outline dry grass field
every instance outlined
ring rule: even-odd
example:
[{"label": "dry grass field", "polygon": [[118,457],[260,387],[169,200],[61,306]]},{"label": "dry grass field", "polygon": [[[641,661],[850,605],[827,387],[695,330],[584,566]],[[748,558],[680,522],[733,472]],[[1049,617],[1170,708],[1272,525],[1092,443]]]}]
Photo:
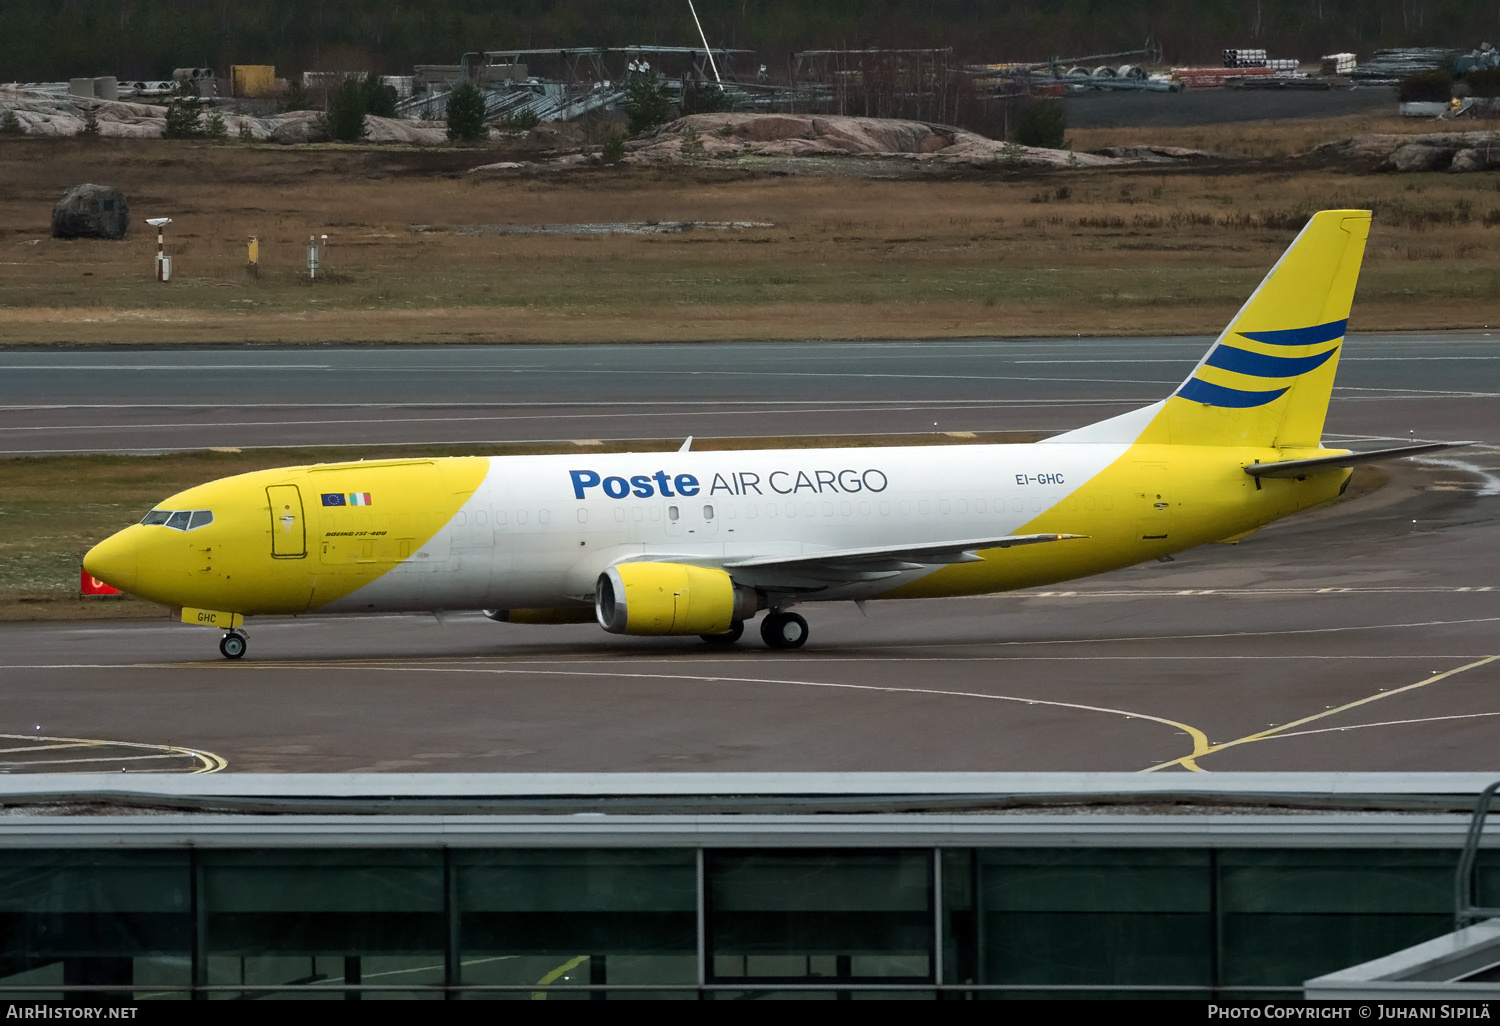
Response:
[{"label": "dry grass field", "polygon": [[[1353,321],[1358,329],[1476,327],[1500,321],[1500,175],[1379,175],[1268,159],[1092,172],[983,172],[890,179],[779,174],[751,160],[664,170],[601,168],[521,171],[484,179],[463,176],[465,168],[507,157],[504,151],[363,147],[214,146],[206,143],[6,139],[0,150],[0,343],[274,341],[565,342],[1207,332],[1219,328],[1278,255],[1308,212],[1326,206],[1372,206],[1377,216]],[[1176,144],[1262,158],[1297,151],[1353,131],[1431,128],[1393,119],[1353,118],[1176,129],[1094,129],[1073,132],[1075,146]],[[138,229],[124,242],[52,240],[48,233],[50,208],[66,187],[87,180],[124,189]],[[769,221],[771,228],[658,235],[462,235],[458,225],[669,221]],[[173,216],[168,235],[175,280],[164,286],[151,280],[155,238],[144,217]],[[323,281],[306,283],[304,246],[311,233],[330,235]],[[261,238],[261,275],[252,281],[245,272],[245,242],[251,234]]]},{"label": "dry grass field", "polygon": [[1365,114],[1334,117],[1200,125],[1069,129],[1068,136],[1073,148],[1088,151],[1114,146],[1152,145],[1185,147],[1248,159],[1280,159],[1302,154],[1321,144],[1367,134],[1411,135],[1451,129],[1452,125],[1439,127],[1431,120],[1391,114]]}]

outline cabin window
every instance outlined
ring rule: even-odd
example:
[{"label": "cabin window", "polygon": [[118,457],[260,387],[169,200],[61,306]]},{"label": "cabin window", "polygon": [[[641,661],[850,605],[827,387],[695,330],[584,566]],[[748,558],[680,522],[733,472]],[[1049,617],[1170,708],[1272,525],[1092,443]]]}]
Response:
[{"label": "cabin window", "polygon": [[538,512],[538,521],[542,524],[547,524],[550,520],[550,510],[543,509]]},{"label": "cabin window", "polygon": [[867,501],[861,501],[859,505],[859,511],[861,516],[866,516],[870,515],[871,509],[870,503]]},{"label": "cabin window", "polygon": [[853,515],[852,514],[852,504],[847,501],[841,502],[841,514],[846,517]]},{"label": "cabin window", "polygon": [[1013,499],[1011,504],[1013,512],[1022,512],[1024,509],[1024,500],[1018,497]]},{"label": "cabin window", "polygon": [[1033,512],[1040,512],[1042,505],[1040,498],[1032,498],[1031,503],[1031,508]]},{"label": "cabin window", "polygon": [[527,512],[521,508],[516,511],[516,521],[518,525],[523,525],[527,523]]},{"label": "cabin window", "polygon": [[[803,515],[810,518],[817,515],[817,511],[816,504],[811,502],[805,502],[803,508]],[[825,503],[825,516],[829,511],[829,506]]]},{"label": "cabin window", "polygon": [[957,512],[960,514],[967,514],[969,511],[969,505],[968,500],[957,500]]},{"label": "cabin window", "polygon": [[487,526],[487,512],[483,510],[476,511],[476,525],[482,527]]},{"label": "cabin window", "polygon": [[1083,500],[1084,509],[1091,511],[1095,509],[1095,501],[1094,497],[1090,495],[1091,496],[1085,496]]},{"label": "cabin window", "polygon": [[714,518],[714,507],[711,505],[703,505],[703,516],[705,521],[712,521]]},{"label": "cabin window", "polygon": [[909,515],[911,511],[911,503],[907,500],[901,500],[898,506],[899,514],[903,516]]},{"label": "cabin window", "polygon": [[767,504],[767,516],[770,518],[775,518],[778,514],[778,507],[774,504]]},{"label": "cabin window", "polygon": [[623,522],[625,519],[625,510],[620,507],[615,507],[613,515],[616,522]]},{"label": "cabin window", "polygon": [[466,526],[467,518],[465,511],[458,511],[454,516],[454,526],[459,527]]},{"label": "cabin window", "polygon": [[588,510],[585,508],[579,508],[577,512],[578,523],[583,524],[588,522]]},{"label": "cabin window", "polygon": [[667,517],[669,521],[674,522],[678,521],[680,515],[678,507],[675,505],[669,505],[667,508]]},{"label": "cabin window", "polygon": [[987,511],[986,500],[978,499],[975,503],[975,508],[976,512],[982,514]]},{"label": "cabin window", "polygon": [[746,512],[749,519],[754,519],[758,517],[758,505],[752,503],[747,506]]},{"label": "cabin window", "polygon": [[890,504],[885,501],[881,501],[879,505],[879,513],[883,516],[888,516],[890,513]]},{"label": "cabin window", "polygon": [[1101,507],[1106,510],[1111,509],[1113,505],[1111,496],[1104,496],[1101,501]]},{"label": "cabin window", "polygon": [[644,513],[642,507],[636,507],[632,509],[632,519],[637,522],[643,521],[644,517]]},{"label": "cabin window", "polygon": [[924,516],[930,514],[930,504],[928,500],[919,500],[917,507],[918,514]]},{"label": "cabin window", "polygon": [[952,506],[949,500],[945,499],[941,499],[938,504],[939,512],[944,515],[950,514],[952,510]]},{"label": "cabin window", "polygon": [[657,521],[661,520],[662,514],[660,508],[653,506],[650,510],[650,520]]},{"label": "cabin window", "polygon": [[795,518],[797,514],[797,509],[795,503],[787,503],[785,509],[785,513],[788,518]]},{"label": "cabin window", "polygon": [[507,515],[505,510],[497,510],[495,513],[495,523],[502,526],[507,523]]}]

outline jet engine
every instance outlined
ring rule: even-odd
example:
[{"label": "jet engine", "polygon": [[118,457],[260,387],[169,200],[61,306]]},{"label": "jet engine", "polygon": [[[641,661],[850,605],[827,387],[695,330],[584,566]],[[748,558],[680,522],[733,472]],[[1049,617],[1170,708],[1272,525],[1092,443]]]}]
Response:
[{"label": "jet engine", "polygon": [[637,635],[719,635],[731,630],[732,621],[752,618],[761,604],[753,588],[735,585],[728,573],[720,569],[665,562],[631,562],[613,566],[600,575],[596,584],[595,611],[599,624],[610,633]]}]

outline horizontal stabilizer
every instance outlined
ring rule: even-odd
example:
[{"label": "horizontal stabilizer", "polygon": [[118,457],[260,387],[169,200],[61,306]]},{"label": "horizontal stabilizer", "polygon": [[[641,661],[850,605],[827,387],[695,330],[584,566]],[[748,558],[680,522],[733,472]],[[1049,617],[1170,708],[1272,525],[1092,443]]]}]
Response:
[{"label": "horizontal stabilizer", "polygon": [[1475,444],[1471,442],[1436,442],[1364,452],[1353,452],[1340,455],[1266,463],[1250,464],[1244,468],[1246,473],[1256,477],[1271,477],[1275,478],[1298,477],[1311,470],[1327,467],[1352,467],[1356,465],[1396,459]]},{"label": "horizontal stabilizer", "polygon": [[909,544],[837,550],[791,556],[756,557],[722,564],[725,569],[819,569],[895,561],[918,565],[937,565],[978,561],[977,550],[1008,547],[1083,538],[1088,536],[1067,534],[1033,534],[992,538],[966,539],[913,545]]}]

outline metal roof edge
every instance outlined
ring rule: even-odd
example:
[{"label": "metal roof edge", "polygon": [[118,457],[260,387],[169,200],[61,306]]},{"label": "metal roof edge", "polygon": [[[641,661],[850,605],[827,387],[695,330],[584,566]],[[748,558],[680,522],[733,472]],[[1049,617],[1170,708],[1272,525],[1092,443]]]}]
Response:
[{"label": "metal roof edge", "polygon": [[[1313,813],[1294,815],[1166,814],[1160,815],[1052,814],[697,815],[581,815],[288,815],[0,816],[0,849],[63,848],[168,848],[627,847],[871,847],[1350,848],[1458,849],[1466,837],[1467,817],[1459,815]],[[1500,831],[1484,846],[1500,848]]]},{"label": "metal roof edge", "polygon": [[903,772],[419,773],[35,774],[0,774],[0,797],[46,794],[190,797],[291,797],[324,798],[385,797],[532,797],[771,795],[939,795],[993,794],[1027,796],[1154,795],[1158,794],[1305,796],[1477,795],[1500,774],[1500,770],[1486,773],[1328,773],[1268,772],[1212,773],[1067,772],[1057,773]]}]

